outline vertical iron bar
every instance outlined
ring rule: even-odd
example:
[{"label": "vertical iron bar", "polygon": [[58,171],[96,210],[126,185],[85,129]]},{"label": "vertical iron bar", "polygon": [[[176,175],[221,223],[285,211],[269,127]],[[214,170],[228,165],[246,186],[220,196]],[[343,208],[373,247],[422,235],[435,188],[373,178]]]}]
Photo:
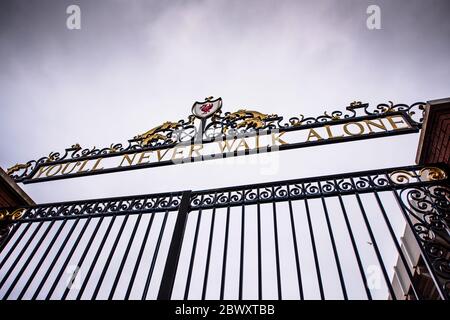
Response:
[{"label": "vertical iron bar", "polygon": [[150,268],[146,281],[142,297],[142,301],[146,298],[153,273],[155,267],[156,261],[158,257],[160,246],[165,229],[167,219],[168,215],[168,211],[166,211],[164,216],[163,221],[160,232],[158,238],[156,246],[154,251]]},{"label": "vertical iron bar", "polygon": [[396,297],[385,266],[379,249],[369,221],[361,200],[360,196],[357,190],[357,187],[355,183],[353,178],[350,178],[354,189],[354,193],[357,199],[358,204],[360,209],[367,229],[377,257],[377,259],[380,265],[385,281],[390,293],[393,300],[396,300]]},{"label": "vertical iron bar", "polygon": [[[51,288],[48,293],[45,299],[45,300],[49,300],[54,291],[62,276],[76,249],[87,227],[91,220],[91,217],[89,217],[83,226],[82,230],[78,236],[67,257],[65,261],[53,283]],[[102,217],[98,223],[95,231],[98,230],[99,225],[103,217]],[[67,292],[70,288],[66,288]],[[78,267],[81,264],[77,264]],[[64,298],[67,294],[63,296]]]},{"label": "vertical iron bar", "polygon": [[277,219],[277,215],[275,199],[275,191],[273,185],[272,187],[272,199],[273,211],[274,231],[275,249],[276,259],[277,281],[277,286],[278,300],[281,300],[282,298],[281,277],[280,264],[279,249],[278,236]]},{"label": "vertical iron bar", "polygon": [[26,283],[18,297],[17,300],[21,300],[31,283],[34,279],[37,273],[41,267],[47,256],[53,247],[53,246],[56,242],[57,239],[65,225],[67,221],[67,219],[61,223],[61,224],[57,231],[50,242],[50,245],[47,246],[46,250],[38,263],[35,267],[32,273],[28,279]]},{"label": "vertical iron bar", "polygon": [[122,235],[124,229],[127,223],[129,217],[128,213],[124,218],[115,239],[105,264],[103,267],[101,274],[96,286],[93,294],[91,298],[91,300],[95,300],[97,297],[98,293],[100,289],[107,271],[111,262],[113,256],[116,250],[118,244]]},{"label": "vertical iron bar", "polygon": [[220,300],[223,300],[224,296],[225,283],[226,277],[226,270],[227,258],[228,244],[229,228],[230,212],[231,192],[228,192],[228,200],[229,202],[227,207],[226,224],[225,234],[224,245],[224,252],[222,268],[221,286],[220,295]]},{"label": "vertical iron bar", "polygon": [[0,283],[0,288],[2,287],[9,277],[9,276],[15,268],[17,264],[20,260],[25,252],[30,246],[31,243],[43,224],[43,222],[40,222],[33,232],[32,234],[25,244],[16,258],[5,273],[4,277]]},{"label": "vertical iron bar", "polygon": [[288,198],[289,198],[288,203],[289,207],[291,231],[292,233],[294,247],[294,251],[296,263],[296,267],[298,284],[299,288],[300,300],[304,300],[304,296],[302,283],[301,272],[299,256],[298,252],[298,248],[296,232],[294,221],[293,212],[292,202],[290,198],[290,191],[289,184],[287,184]]},{"label": "vertical iron bar", "polygon": [[55,265],[66,245],[68,241],[76,227],[80,219],[76,219],[65,238],[58,251],[53,259],[44,276],[41,280],[38,286],[33,295],[32,300],[35,300],[42,289],[49,276]]},{"label": "vertical iron bar", "polygon": [[[46,228],[43,234],[39,240],[34,247],[32,251],[28,256],[26,260],[10,285],[7,291],[3,297],[4,298],[1,299],[6,300],[12,292],[15,286],[33,258],[44,241],[46,237],[52,228],[56,220],[52,220]],[[3,278],[7,280],[7,277]]]},{"label": "vertical iron bar", "polygon": [[[372,300],[372,296],[367,284],[367,280],[364,269],[358,249],[356,243],[350,223],[345,205],[343,201],[342,197],[340,193],[338,193],[338,197],[339,201],[343,214],[346,225],[347,230],[349,234],[353,249],[357,262],[361,277],[362,277],[364,286],[368,300]],[[334,182],[336,186],[336,188],[340,188],[339,187],[337,183],[335,179]]]},{"label": "vertical iron bar", "polygon": [[[18,229],[19,225],[16,225],[11,232],[7,237],[7,239],[1,243],[0,248],[0,254],[6,246],[9,241]],[[19,243],[27,232],[27,230],[31,227],[32,223],[33,222],[28,222],[24,229],[19,236],[15,243]],[[9,251],[5,254],[5,256],[0,263],[0,270],[1,270],[4,264],[9,258],[9,257],[14,251],[14,246],[12,246]]]},{"label": "vertical iron bar", "polygon": [[[184,300],[187,300],[189,292],[194,262],[196,252],[198,237],[199,230],[202,216],[202,210],[200,209],[197,215],[197,218],[195,232],[191,254],[188,272],[185,289],[184,296]],[[190,216],[193,213],[189,213]]]},{"label": "vertical iron bar", "polygon": [[[112,216],[111,220],[104,234],[100,244],[97,250],[93,260],[88,271],[76,298],[76,300],[80,300],[89,281],[96,264],[105,244],[116,218],[115,214],[114,216]],[[69,290],[69,288],[67,288],[65,293],[63,297],[64,300]],[[84,253],[88,254],[86,249]],[[82,259],[83,261],[85,257],[85,254]],[[82,262],[78,265],[81,267]],[[86,247],[87,250],[89,247]]]},{"label": "vertical iron bar", "polygon": [[377,201],[379,207],[381,211],[385,222],[388,228],[390,234],[395,246],[398,253],[406,270],[411,283],[411,285],[414,295],[417,300],[420,300],[420,296],[418,292],[415,287],[414,282],[413,276],[409,268],[409,266],[406,260],[406,258],[397,239],[393,229],[381,200],[379,196],[377,191],[374,191],[374,194]]},{"label": "vertical iron bar", "polygon": [[190,205],[191,191],[183,191],[182,197],[174,229],[172,238],[169,249],[158,295],[158,300],[169,300],[171,297],[177,269],[184,235],[188,213],[190,209]]},{"label": "vertical iron bar", "polygon": [[142,258],[145,246],[146,246],[148,237],[150,232],[153,221],[156,213],[151,213],[151,217],[146,229],[139,253],[130,280],[124,300],[128,300],[131,293],[132,288],[134,284],[135,279],[138,269],[140,265],[140,262]]},{"label": "vertical iron bar", "polygon": [[[306,198],[304,199],[306,211],[308,223],[310,237],[312,246],[315,264],[317,277],[318,279],[318,283],[320,292],[321,300],[324,300],[324,293],[319,264],[318,255],[315,242],[314,233],[312,225],[312,223],[310,215],[310,211],[308,203],[308,201]],[[302,185],[302,189],[305,190],[303,184]]]},{"label": "vertical iron bar", "polygon": [[[205,300],[207,285],[209,273],[210,258],[211,254],[213,235],[215,223],[215,215],[216,209],[214,206],[212,213],[211,221],[210,226],[210,231],[208,247],[206,264],[203,284],[202,295],[202,300]],[[214,200],[214,204],[216,204],[216,200]]]},{"label": "vertical iron bar", "polygon": [[124,254],[122,258],[121,263],[118,270],[109,295],[108,300],[112,300],[119,281],[129,253],[133,242],[142,216],[142,211],[138,216],[135,223],[129,240]]},{"label": "vertical iron bar", "polygon": [[318,184],[321,194],[321,200],[325,215],[328,231],[330,238],[332,246],[334,256],[339,276],[339,278],[343,295],[344,299],[344,300],[348,300],[347,292],[346,290],[345,283],[339,258],[338,252],[333,233],[330,220],[328,211],[326,203],[324,198],[322,186],[321,185],[319,181]]},{"label": "vertical iron bar", "polygon": [[[244,264],[245,236],[245,204],[242,205],[241,220],[241,240],[240,257],[240,261],[239,282],[239,300],[242,300],[243,292],[243,282]],[[245,191],[243,191],[243,201],[245,201]]]},{"label": "vertical iron bar", "polygon": [[257,230],[258,252],[258,300],[262,300],[262,256],[261,235],[261,222],[260,201],[260,190],[258,187],[257,192]]}]

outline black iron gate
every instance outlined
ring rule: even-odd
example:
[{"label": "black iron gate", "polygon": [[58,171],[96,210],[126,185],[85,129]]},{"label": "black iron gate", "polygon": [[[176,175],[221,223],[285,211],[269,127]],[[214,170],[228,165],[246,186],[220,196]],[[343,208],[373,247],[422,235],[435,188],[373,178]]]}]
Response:
[{"label": "black iron gate", "polygon": [[440,166],[412,166],[201,191],[189,191],[37,205],[30,207],[0,209],[3,241],[0,254],[0,298],[5,299],[389,299],[427,299],[433,297],[448,299],[450,294],[449,219],[450,198],[447,168]]}]

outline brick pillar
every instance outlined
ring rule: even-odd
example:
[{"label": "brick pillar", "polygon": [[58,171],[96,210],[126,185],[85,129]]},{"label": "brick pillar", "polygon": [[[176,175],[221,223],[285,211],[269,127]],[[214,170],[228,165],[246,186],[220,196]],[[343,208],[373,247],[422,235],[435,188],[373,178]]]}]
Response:
[{"label": "brick pillar", "polygon": [[419,143],[416,159],[416,164],[445,163],[450,166],[450,98],[428,101],[425,112],[423,128],[422,127]]},{"label": "brick pillar", "polygon": [[0,208],[6,208],[4,209],[0,209],[0,251],[2,250],[7,238],[11,231],[12,227],[12,221],[18,217],[16,215],[18,212],[7,208],[14,207],[18,207],[35,204],[33,200],[12,180],[2,168],[0,168]]},{"label": "brick pillar", "polygon": [[0,166],[0,208],[5,207],[14,207],[27,205],[31,205],[35,204],[33,200],[8,176],[4,170]]}]

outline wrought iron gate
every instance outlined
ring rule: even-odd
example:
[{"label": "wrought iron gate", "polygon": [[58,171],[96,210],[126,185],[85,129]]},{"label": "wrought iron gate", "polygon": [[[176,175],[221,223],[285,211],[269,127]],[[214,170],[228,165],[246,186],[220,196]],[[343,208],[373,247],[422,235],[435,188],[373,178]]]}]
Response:
[{"label": "wrought iron gate", "polygon": [[[22,208],[1,209],[3,241],[0,254],[0,294],[2,299],[379,299],[428,298],[417,277],[418,271],[432,279],[433,291],[440,299],[448,299],[450,291],[449,252],[450,241],[449,217],[450,199],[447,168],[412,166],[209,190],[180,192],[45,204]],[[399,268],[405,273],[409,286],[401,292],[395,289]],[[420,254],[414,259],[414,247]],[[419,262],[426,266],[419,270]]]}]

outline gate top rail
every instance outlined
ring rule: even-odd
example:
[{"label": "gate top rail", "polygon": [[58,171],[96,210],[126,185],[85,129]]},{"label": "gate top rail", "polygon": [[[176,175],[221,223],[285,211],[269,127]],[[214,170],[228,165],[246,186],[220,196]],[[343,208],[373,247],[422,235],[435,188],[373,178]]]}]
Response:
[{"label": "gate top rail", "polygon": [[41,220],[49,220],[98,216],[121,215],[134,213],[155,212],[160,212],[177,210],[181,200],[182,192],[171,192],[167,193],[163,193],[140,195],[121,197],[114,197],[77,201],[73,201],[39,204],[39,205],[10,208],[0,208],[0,222],[2,216],[14,216],[14,222],[23,222]]},{"label": "gate top rail", "polygon": [[[202,161],[245,154],[252,152],[270,152],[310,146],[377,138],[395,135],[417,133],[421,128],[423,121],[423,115],[426,103],[416,102],[410,105],[404,104],[382,103],[372,107],[367,103],[353,101],[342,111],[325,112],[321,115],[314,117],[306,117],[302,115],[286,118],[280,115],[242,109],[232,112],[221,112],[222,98],[214,100],[210,97],[204,102],[196,102],[189,117],[176,122],[168,121],[128,140],[128,143],[113,143],[102,148],[86,148],[77,143],[61,152],[52,152],[45,156],[23,163],[18,163],[7,169],[7,174],[16,182],[33,183],[155,167],[197,161]],[[247,142],[242,146],[232,144],[227,148],[220,142],[245,139],[255,137],[255,146],[250,148]],[[272,135],[272,143],[260,143],[259,138]],[[203,116],[195,112],[195,105],[206,107]],[[319,134],[314,128],[326,128],[326,132]],[[215,147],[206,152],[202,146]],[[243,148],[246,153],[238,153],[239,149]],[[351,130],[346,126],[352,126],[357,129]],[[178,149],[186,151],[180,153]]]},{"label": "gate top rail", "polygon": [[[396,167],[381,169],[288,180],[195,191],[191,193],[190,210],[218,207],[233,206],[311,198],[326,197],[356,193],[366,193],[374,191],[382,191],[407,187],[448,183],[447,167],[443,164],[427,165],[420,165]],[[21,222],[112,215],[119,215],[152,212],[170,211],[177,210],[181,201],[183,191],[173,192],[120,197],[114,197],[76,201],[58,202],[11,208],[0,208],[0,221],[7,216],[14,217],[13,222]]]},{"label": "gate top rail", "polygon": [[271,182],[197,191],[193,192],[191,199],[191,207],[195,209],[253,204],[311,198],[326,197],[357,193],[364,193],[424,185],[430,185],[448,183],[448,171],[445,164],[436,164],[434,165],[421,165],[407,166],[339,174],[319,176],[318,177],[295,179]]}]

